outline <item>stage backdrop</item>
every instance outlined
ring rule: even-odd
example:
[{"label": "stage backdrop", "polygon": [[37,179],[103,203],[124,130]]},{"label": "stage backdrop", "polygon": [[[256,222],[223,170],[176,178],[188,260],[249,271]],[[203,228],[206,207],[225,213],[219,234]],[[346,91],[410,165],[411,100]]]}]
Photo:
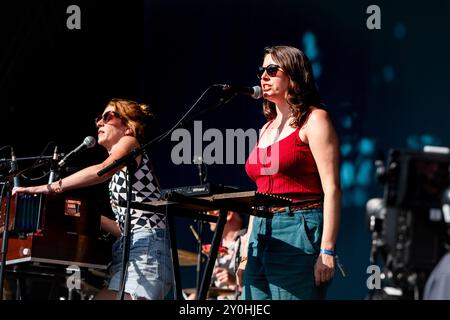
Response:
[{"label": "stage backdrop", "polygon": [[[375,179],[373,161],[378,158],[385,159],[390,148],[421,148],[424,144],[450,145],[447,107],[450,66],[447,62],[450,50],[446,40],[450,25],[447,15],[450,9],[448,1],[432,0],[423,5],[404,1],[377,1],[381,14],[381,30],[368,30],[367,25],[369,1],[317,1],[197,0],[188,2],[179,0],[125,1],[49,1],[23,1],[0,5],[0,115],[2,130],[0,145],[14,145],[18,157],[39,155],[48,143],[53,140],[64,153],[81,143],[85,136],[97,134],[92,120],[112,97],[120,97],[144,101],[152,106],[158,117],[157,133],[169,130],[210,85],[218,83],[252,86],[259,84],[254,72],[262,61],[264,46],[283,44],[292,45],[304,50],[313,62],[317,82],[322,98],[334,121],[341,141],[341,175],[343,194],[342,226],[338,243],[338,252],[348,273],[346,279],[337,274],[328,297],[335,299],[363,299],[367,294],[366,269],[369,264],[370,242],[365,206],[367,199],[382,196],[382,187]],[[219,98],[215,94],[205,96],[197,106],[196,111],[211,109],[195,118],[202,121],[203,132],[215,127],[225,134],[226,129],[257,129],[265,123],[260,102],[241,95],[220,108],[213,108]],[[170,156],[175,143],[169,138],[149,149],[163,188],[195,184],[199,183],[197,166],[193,164],[175,165]],[[208,181],[251,189],[255,187],[246,176],[243,163],[207,165]],[[195,240],[189,230],[190,220],[180,218],[176,226],[179,245],[187,250],[195,251]],[[75,169],[102,159],[106,154],[100,147],[86,152],[71,164]],[[77,5],[81,12],[81,29],[69,30],[67,7]],[[184,287],[194,286],[195,269],[183,270]],[[182,126],[193,133],[192,121]],[[10,156],[3,149],[1,159]]]}]

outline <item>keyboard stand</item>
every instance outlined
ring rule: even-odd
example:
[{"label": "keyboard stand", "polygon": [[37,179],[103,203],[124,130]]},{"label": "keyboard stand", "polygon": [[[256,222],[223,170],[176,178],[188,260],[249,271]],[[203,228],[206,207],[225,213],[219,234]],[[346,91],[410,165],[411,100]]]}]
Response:
[{"label": "keyboard stand", "polygon": [[[162,200],[146,203],[142,203],[132,202],[131,208],[167,214],[169,232],[171,244],[171,253],[173,265],[174,283],[175,281],[174,294],[177,300],[183,300],[180,278],[178,252],[176,243],[175,226],[173,216],[178,216],[217,223],[216,229],[213,236],[210,252],[197,297],[198,300],[205,300],[208,292],[214,267],[222,237],[228,211],[235,211],[246,214],[266,217],[271,218],[273,214],[260,208],[261,206],[276,205],[289,205],[292,201],[286,198],[273,195],[259,193],[255,191],[248,191],[244,192],[239,192],[219,194],[209,196],[195,197],[188,197],[174,192],[166,195],[166,200]],[[201,213],[218,209],[220,210],[219,216],[217,217]],[[119,206],[126,205],[126,201],[120,201]]]}]

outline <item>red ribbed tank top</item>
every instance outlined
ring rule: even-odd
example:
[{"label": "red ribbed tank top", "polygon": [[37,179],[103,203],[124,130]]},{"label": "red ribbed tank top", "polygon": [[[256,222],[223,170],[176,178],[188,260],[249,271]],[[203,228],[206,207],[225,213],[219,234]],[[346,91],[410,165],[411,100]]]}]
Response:
[{"label": "red ribbed tank top", "polygon": [[299,127],[296,130],[286,137],[265,148],[260,148],[256,145],[246,162],[245,168],[248,175],[257,185],[257,191],[267,193],[282,195],[297,200],[308,198],[308,196],[322,196],[323,192],[317,167],[309,146],[302,141],[299,136]]}]

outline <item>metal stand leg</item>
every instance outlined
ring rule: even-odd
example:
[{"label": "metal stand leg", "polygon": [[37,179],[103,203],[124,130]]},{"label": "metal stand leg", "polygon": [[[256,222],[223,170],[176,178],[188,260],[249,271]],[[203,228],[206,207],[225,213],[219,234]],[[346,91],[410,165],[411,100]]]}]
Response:
[{"label": "metal stand leg", "polygon": [[181,287],[178,253],[175,232],[175,225],[172,217],[170,213],[167,216],[167,220],[169,232],[170,240],[171,252],[173,267],[174,289],[174,296],[176,300],[184,300]]},{"label": "metal stand leg", "polygon": [[222,238],[224,227],[226,223],[227,211],[222,209],[219,216],[217,223],[216,230],[213,237],[212,244],[210,251],[210,256],[209,256],[205,271],[203,275],[202,282],[200,287],[200,291],[198,296],[198,300],[204,300],[206,299],[211,280],[211,278],[217,255],[218,251]]},{"label": "metal stand leg", "polygon": [[16,282],[16,295],[15,299],[18,300],[24,300],[24,294],[25,290],[24,283],[23,279],[22,279],[19,277],[17,277]]}]

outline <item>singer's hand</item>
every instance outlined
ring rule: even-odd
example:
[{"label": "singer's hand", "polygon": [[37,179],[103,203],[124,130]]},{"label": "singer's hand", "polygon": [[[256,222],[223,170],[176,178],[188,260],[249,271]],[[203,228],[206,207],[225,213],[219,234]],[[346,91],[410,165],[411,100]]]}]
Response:
[{"label": "singer's hand", "polygon": [[100,228],[102,230],[109,233],[117,238],[120,237],[121,233],[120,229],[119,224],[118,222],[103,215],[101,215]]},{"label": "singer's hand", "polygon": [[12,194],[13,196],[18,193],[33,194],[47,194],[51,192],[51,189],[47,187],[49,186],[47,185],[39,185],[41,186],[25,187],[17,187],[13,188]]},{"label": "singer's hand", "polygon": [[18,193],[26,193],[26,189],[28,188],[20,187],[14,187],[12,191],[12,196],[16,195]]},{"label": "singer's hand", "polygon": [[314,267],[315,284],[318,286],[322,283],[330,281],[333,277],[334,276],[335,264],[335,257],[330,255],[324,254],[320,254],[318,258]]}]

